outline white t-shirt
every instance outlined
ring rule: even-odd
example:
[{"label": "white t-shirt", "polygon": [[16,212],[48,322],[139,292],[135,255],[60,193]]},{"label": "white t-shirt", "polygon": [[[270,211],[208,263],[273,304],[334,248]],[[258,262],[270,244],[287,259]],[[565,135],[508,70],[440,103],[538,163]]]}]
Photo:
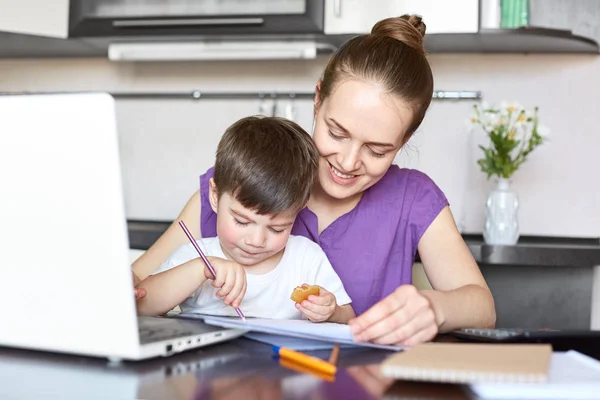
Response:
[{"label": "white t-shirt", "polygon": [[[352,302],[346,292],[340,279],[334,270],[320,246],[306,238],[301,236],[290,236],[280,262],[272,271],[259,275],[251,273],[252,266],[246,269],[247,285],[247,291],[240,305],[242,312],[248,317],[283,319],[302,319],[302,313],[295,308],[295,304],[290,298],[294,288],[304,283],[311,285],[318,285],[334,294],[337,304],[341,306]],[[207,280],[187,299],[180,306],[182,312],[187,312],[223,316],[237,316],[233,307],[224,304],[223,299],[215,296],[218,289],[211,287],[212,280]],[[170,256],[155,273],[163,272],[196,258],[200,257],[191,243],[181,247]],[[226,258],[223,252],[217,237],[200,239],[196,241],[207,256]]]}]

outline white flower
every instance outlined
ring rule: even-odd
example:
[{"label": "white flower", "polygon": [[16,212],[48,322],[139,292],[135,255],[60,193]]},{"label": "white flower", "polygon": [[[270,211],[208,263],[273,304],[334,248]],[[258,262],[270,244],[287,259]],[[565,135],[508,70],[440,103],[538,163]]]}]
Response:
[{"label": "white flower", "polygon": [[490,103],[489,103],[486,101],[482,101],[478,106],[480,112],[484,112],[488,111],[488,110],[493,108]]},{"label": "white flower", "polygon": [[538,124],[537,131],[537,132],[541,137],[545,139],[549,137],[550,133],[550,128],[544,125]]},{"label": "white flower", "polygon": [[531,129],[531,128],[523,124],[519,125],[515,125],[513,129],[513,130],[508,133],[509,138],[510,138],[516,141],[520,141],[521,143],[528,140],[530,135]]},{"label": "white flower", "polygon": [[[497,105],[491,106],[484,103],[475,106],[473,116],[467,121],[470,127],[476,125],[481,126],[489,138],[495,137],[487,147],[483,147],[483,156],[478,161],[481,168],[488,176],[497,176],[510,177],[527,158],[528,153],[545,141],[538,137],[532,138],[533,130],[537,129],[538,134],[542,137],[546,137],[549,132],[548,128],[538,124],[537,113],[537,107],[531,110],[527,110],[520,104],[516,102],[503,102]],[[490,151],[494,151],[501,156],[492,158]]]},{"label": "white flower", "polygon": [[465,125],[467,132],[468,133],[472,132],[477,125],[478,127],[478,120],[476,116],[475,115],[471,117],[470,117],[465,120]]},{"label": "white flower", "polygon": [[516,102],[510,102],[502,101],[499,107],[501,111],[504,115],[508,115],[510,113],[514,115],[520,113],[524,108],[520,103]]},{"label": "white flower", "polygon": [[487,129],[491,130],[498,126],[507,123],[507,118],[500,112],[496,111],[492,108],[483,114],[485,114],[484,126],[485,125]]}]

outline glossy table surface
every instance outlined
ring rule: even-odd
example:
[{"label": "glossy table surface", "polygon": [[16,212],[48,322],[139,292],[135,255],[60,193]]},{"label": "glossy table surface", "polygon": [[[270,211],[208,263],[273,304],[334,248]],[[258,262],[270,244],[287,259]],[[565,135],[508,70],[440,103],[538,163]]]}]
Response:
[{"label": "glossy table surface", "polygon": [[[271,346],[241,338],[229,342],[190,351],[169,357],[136,362],[127,362],[112,364],[103,359],[11,349],[0,347],[0,399],[241,399],[245,400],[262,399],[434,399],[472,399],[463,386],[423,383],[394,382],[379,375],[379,363],[392,353],[387,351],[373,349],[341,348],[337,372],[333,379],[300,372],[282,365],[274,359]],[[330,351],[318,351],[311,354],[327,359]]]}]

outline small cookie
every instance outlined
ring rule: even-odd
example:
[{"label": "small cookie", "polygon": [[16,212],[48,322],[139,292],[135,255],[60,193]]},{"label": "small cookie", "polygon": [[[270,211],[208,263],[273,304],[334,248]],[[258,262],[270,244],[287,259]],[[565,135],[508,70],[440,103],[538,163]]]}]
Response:
[{"label": "small cookie", "polygon": [[320,292],[319,286],[304,284],[295,288],[290,297],[292,301],[296,303],[300,303],[305,300],[311,295],[315,295],[318,296]]}]

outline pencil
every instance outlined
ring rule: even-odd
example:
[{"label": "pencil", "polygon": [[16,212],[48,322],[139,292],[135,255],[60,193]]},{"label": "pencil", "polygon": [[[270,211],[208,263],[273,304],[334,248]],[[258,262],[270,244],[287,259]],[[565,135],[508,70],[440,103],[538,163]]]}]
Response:
[{"label": "pencil", "polygon": [[323,372],[319,370],[315,370],[308,367],[285,358],[279,357],[279,364],[283,367],[302,373],[309,374],[325,381],[331,382],[335,382],[335,375]]},{"label": "pencil", "polygon": [[281,357],[302,365],[316,371],[322,372],[326,374],[335,374],[337,367],[331,364],[324,360],[299,352],[289,349],[277,346],[272,346],[273,351]]},{"label": "pencil", "polygon": [[340,344],[338,343],[336,343],[333,348],[329,359],[328,362],[333,365],[337,365],[340,349]]},{"label": "pencil", "polygon": [[[195,248],[198,253],[202,259],[213,276],[213,279],[216,279],[216,273],[213,267],[208,260],[204,254],[194,238],[183,221],[181,219],[179,222],[180,227],[181,227],[191,243]],[[239,317],[244,321],[246,320],[244,315],[240,309],[241,308],[234,308]]]}]

